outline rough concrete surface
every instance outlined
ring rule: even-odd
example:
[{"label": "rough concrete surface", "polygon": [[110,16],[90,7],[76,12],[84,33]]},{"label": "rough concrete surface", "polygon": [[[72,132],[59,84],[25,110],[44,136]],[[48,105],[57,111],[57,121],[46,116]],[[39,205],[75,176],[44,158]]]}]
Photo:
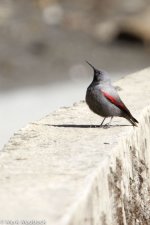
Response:
[{"label": "rough concrete surface", "polygon": [[0,219],[45,220],[47,225],[150,225],[150,219],[150,152],[150,108],[143,109],[150,104],[150,69],[146,69],[142,71],[128,76],[114,84],[119,87],[119,93],[122,98],[133,114],[138,119],[140,123],[138,127],[134,129],[124,118],[115,118],[110,128],[106,129],[98,127],[102,119],[90,111],[84,102],[79,103],[70,108],[62,108],[38,121],[27,125],[13,136],[0,154]]}]

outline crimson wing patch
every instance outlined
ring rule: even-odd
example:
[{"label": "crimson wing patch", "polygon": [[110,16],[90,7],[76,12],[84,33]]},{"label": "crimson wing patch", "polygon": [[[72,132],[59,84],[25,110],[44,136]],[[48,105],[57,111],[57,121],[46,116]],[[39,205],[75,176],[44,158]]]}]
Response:
[{"label": "crimson wing patch", "polygon": [[120,100],[114,99],[116,98],[110,95],[106,92],[102,91],[103,95],[113,104],[119,108],[124,111],[128,114],[130,114],[129,110],[127,109],[123,102],[119,99]]}]

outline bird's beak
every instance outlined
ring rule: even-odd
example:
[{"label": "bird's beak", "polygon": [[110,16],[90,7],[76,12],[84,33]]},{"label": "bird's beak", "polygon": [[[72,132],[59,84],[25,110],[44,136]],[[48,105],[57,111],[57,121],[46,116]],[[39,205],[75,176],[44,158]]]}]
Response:
[{"label": "bird's beak", "polygon": [[87,61],[85,62],[90,65],[93,69],[95,71],[96,70],[94,66]]}]

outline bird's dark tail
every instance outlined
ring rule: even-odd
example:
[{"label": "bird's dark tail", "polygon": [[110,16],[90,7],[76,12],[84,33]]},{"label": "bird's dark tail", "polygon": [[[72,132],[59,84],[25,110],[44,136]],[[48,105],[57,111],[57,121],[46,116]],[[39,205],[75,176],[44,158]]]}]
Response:
[{"label": "bird's dark tail", "polygon": [[131,115],[125,118],[134,126],[139,126],[136,124],[140,123]]}]

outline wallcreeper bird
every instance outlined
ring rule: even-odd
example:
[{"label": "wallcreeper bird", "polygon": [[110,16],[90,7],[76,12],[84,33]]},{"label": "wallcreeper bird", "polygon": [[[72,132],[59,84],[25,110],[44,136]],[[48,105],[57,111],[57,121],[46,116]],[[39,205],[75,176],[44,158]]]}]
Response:
[{"label": "wallcreeper bird", "polygon": [[87,61],[86,62],[93,68],[94,72],[94,76],[92,82],[87,89],[86,96],[86,102],[91,110],[95,113],[105,118],[103,120],[101,124],[102,127],[104,121],[107,117],[111,117],[110,124],[112,119],[114,116],[123,117],[127,119],[133,126],[137,126],[138,121],[133,117],[128,109],[122,101],[119,96],[115,88],[112,86],[110,78],[108,74],[104,71],[99,70],[97,69]]}]

